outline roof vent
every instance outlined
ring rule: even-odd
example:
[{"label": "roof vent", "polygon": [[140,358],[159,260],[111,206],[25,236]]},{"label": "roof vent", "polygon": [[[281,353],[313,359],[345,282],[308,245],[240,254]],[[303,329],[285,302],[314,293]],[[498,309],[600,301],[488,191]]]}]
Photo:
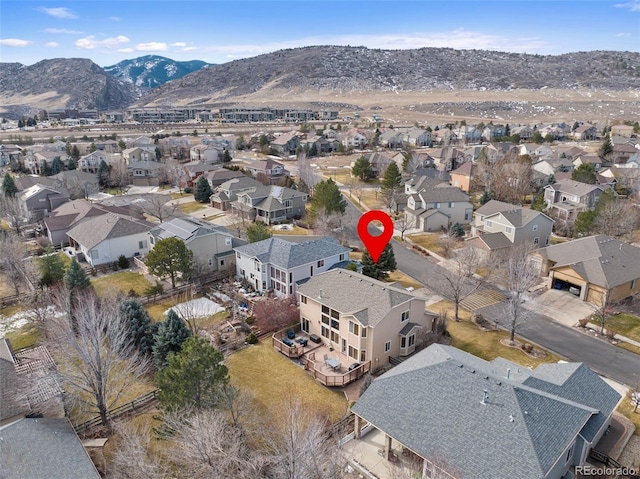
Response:
[{"label": "roof vent", "polygon": [[486,405],[488,402],[489,397],[487,389],[486,391],[485,389],[483,393],[483,397],[481,403],[481,404]]},{"label": "roof vent", "polygon": [[516,421],[515,420],[514,416],[513,415],[512,413],[509,417],[509,421],[512,422]]},{"label": "roof vent", "polygon": [[506,377],[507,379],[511,379],[510,378],[511,369],[509,368],[507,368]]}]

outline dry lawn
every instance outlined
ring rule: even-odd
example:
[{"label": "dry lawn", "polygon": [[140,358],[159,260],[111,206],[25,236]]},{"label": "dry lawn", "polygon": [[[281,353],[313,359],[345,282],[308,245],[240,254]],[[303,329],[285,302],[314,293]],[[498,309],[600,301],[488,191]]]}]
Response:
[{"label": "dry lawn", "polygon": [[404,273],[398,270],[392,272],[389,276],[388,281],[392,282],[396,282],[400,283],[403,287],[407,288],[411,287],[415,289],[419,289],[423,287],[423,285]]},{"label": "dry lawn", "polygon": [[228,368],[232,383],[242,390],[253,394],[259,412],[276,417],[285,399],[290,396],[300,398],[308,409],[327,417],[333,422],[343,417],[347,411],[347,401],[342,391],[325,388],[299,366],[273,349],[270,336],[256,345],[248,347],[230,356],[225,362]]},{"label": "dry lawn", "polygon": [[5,332],[5,338],[11,342],[11,348],[15,351],[25,348],[28,348],[36,345],[42,337],[42,330],[33,323],[28,323],[18,328]]},{"label": "dry lawn", "polygon": [[178,207],[178,208],[182,213],[186,214],[190,214],[205,208],[206,206],[205,204],[194,201],[193,202],[181,203]]},{"label": "dry lawn", "polygon": [[[447,328],[451,335],[452,345],[465,351],[488,361],[501,357],[528,368],[534,368],[542,363],[555,363],[563,358],[545,350],[546,356],[541,359],[531,357],[519,349],[501,345],[500,340],[509,337],[509,333],[503,330],[486,332],[481,331],[477,326],[470,321],[470,312],[460,308],[460,317],[464,320],[458,323],[453,320],[448,321]],[[449,318],[453,317],[454,304],[449,301],[443,300],[429,306],[428,309],[437,312],[448,312]],[[526,343],[526,340],[516,336],[519,341]]]},{"label": "dry lawn", "polygon": [[[608,316],[604,326],[608,330],[614,331],[626,337],[640,342],[640,317],[626,313],[620,313],[616,315]],[[590,323],[599,328],[600,326],[599,321],[595,320],[590,321]]]},{"label": "dry lawn", "polygon": [[415,243],[427,249],[427,250],[435,252],[437,254],[442,255],[444,251],[440,242],[439,239],[441,235],[440,233],[421,233],[419,234],[405,235],[405,239],[406,237]]},{"label": "dry lawn", "polygon": [[91,282],[96,292],[99,296],[105,296],[115,290],[127,294],[132,288],[139,296],[143,296],[146,289],[152,285],[143,275],[132,271],[121,271],[91,279]]}]

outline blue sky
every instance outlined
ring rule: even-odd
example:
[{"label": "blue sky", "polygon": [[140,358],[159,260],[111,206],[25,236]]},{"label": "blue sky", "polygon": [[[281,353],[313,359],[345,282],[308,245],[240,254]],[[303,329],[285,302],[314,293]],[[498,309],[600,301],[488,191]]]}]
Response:
[{"label": "blue sky", "polygon": [[161,0],[139,1],[111,0],[107,2],[87,0],[63,1],[2,0],[0,4],[0,61],[32,64],[45,58],[74,57],[90,58],[101,66],[111,65],[125,59],[150,54],[157,54],[179,60],[201,59],[216,64],[288,48],[315,45],[347,45],[386,49],[441,47],[549,54],[595,50],[640,51],[640,0],[521,1],[517,0],[412,0],[369,0],[221,1]]}]

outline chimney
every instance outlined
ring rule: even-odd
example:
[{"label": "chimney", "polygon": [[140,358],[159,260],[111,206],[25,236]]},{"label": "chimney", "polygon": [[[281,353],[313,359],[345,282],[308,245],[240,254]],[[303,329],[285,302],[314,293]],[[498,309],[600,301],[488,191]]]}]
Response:
[{"label": "chimney", "polygon": [[483,393],[483,397],[481,403],[481,404],[486,405],[488,402],[488,398],[489,398],[487,389],[486,391],[485,389]]}]

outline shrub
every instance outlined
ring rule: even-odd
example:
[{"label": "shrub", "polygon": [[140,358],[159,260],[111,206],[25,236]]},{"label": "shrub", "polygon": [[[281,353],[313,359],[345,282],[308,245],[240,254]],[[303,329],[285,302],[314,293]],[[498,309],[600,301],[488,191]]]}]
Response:
[{"label": "shrub", "polygon": [[114,261],[111,265],[111,269],[114,271],[118,271],[119,267],[119,265],[117,261]]},{"label": "shrub", "polygon": [[258,339],[256,335],[252,332],[247,337],[246,342],[249,344],[254,344],[258,343]]},{"label": "shrub", "polygon": [[605,334],[608,340],[613,340],[616,334],[616,332],[612,330],[608,329],[605,332]]},{"label": "shrub", "polygon": [[187,194],[193,193],[191,192],[193,191],[191,187],[185,187],[184,189],[184,193]]},{"label": "shrub", "polygon": [[139,296],[139,294],[132,288],[128,291],[127,296],[130,298],[135,298]]},{"label": "shrub", "polygon": [[589,320],[589,318],[583,318],[578,321],[580,327],[582,328],[586,328],[588,324]]},{"label": "shrub", "polygon": [[250,316],[245,319],[245,323],[248,325],[250,325],[254,324],[256,320],[255,316]]},{"label": "shrub", "polygon": [[357,267],[356,263],[352,262],[351,262],[346,266],[346,270],[357,272]]},{"label": "shrub", "polygon": [[521,346],[521,348],[527,353],[531,353],[533,350],[533,346],[530,344],[526,343]]},{"label": "shrub", "polygon": [[120,255],[118,259],[118,266],[122,269],[127,269],[130,265],[129,259],[125,256],[124,255]]}]

